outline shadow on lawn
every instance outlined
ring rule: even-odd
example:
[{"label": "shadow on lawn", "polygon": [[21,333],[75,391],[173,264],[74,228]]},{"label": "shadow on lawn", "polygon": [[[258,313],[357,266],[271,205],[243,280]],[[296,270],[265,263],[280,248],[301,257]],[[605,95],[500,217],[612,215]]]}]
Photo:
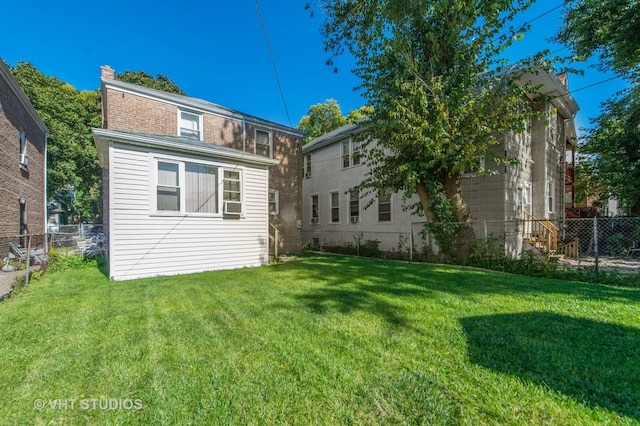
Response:
[{"label": "shadow on lawn", "polygon": [[501,373],[505,373],[570,396],[589,406],[598,406],[640,421],[640,330],[628,327],[544,312],[525,313],[493,315],[462,318],[461,323],[467,338],[468,355],[471,362]]},{"label": "shadow on lawn", "polygon": [[[362,283],[373,282],[385,292],[410,293],[430,291],[444,292],[470,298],[477,295],[494,294],[562,294],[585,300],[612,300],[640,302],[640,289],[555,280],[545,280],[510,274],[451,266],[416,263],[409,263],[335,255],[314,256],[296,267],[305,278],[310,278],[332,285],[350,284],[356,280]],[[409,288],[404,284],[413,284]]]}]

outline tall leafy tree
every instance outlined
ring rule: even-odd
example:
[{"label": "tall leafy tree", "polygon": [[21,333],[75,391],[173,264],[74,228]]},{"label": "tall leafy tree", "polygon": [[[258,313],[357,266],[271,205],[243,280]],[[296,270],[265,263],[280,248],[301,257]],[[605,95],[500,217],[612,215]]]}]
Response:
[{"label": "tall leafy tree", "polygon": [[557,35],[557,39],[571,48],[576,54],[584,59],[595,58],[599,60],[596,67],[602,70],[611,70],[629,82],[628,88],[614,95],[601,105],[601,116],[592,119],[593,128],[588,129],[579,149],[586,155],[581,157],[583,175],[579,175],[578,179],[595,185],[581,185],[592,190],[589,196],[616,196],[631,213],[640,214],[640,190],[636,187],[640,177],[640,73],[640,4],[635,0],[566,0],[563,24]]},{"label": "tall leafy tree", "polygon": [[565,6],[563,23],[557,35],[557,39],[569,47],[578,55],[585,58],[597,57],[599,61],[599,69],[611,69],[620,75],[632,78],[638,78],[640,59],[640,3],[636,0],[565,0]]},{"label": "tall leafy tree", "polygon": [[[101,127],[100,104],[99,91],[80,92],[70,85],[54,77],[45,76],[29,62],[19,62],[11,71],[38,113],[50,130],[48,142],[48,186],[47,190],[49,197],[56,198],[77,191],[94,194],[93,197],[84,197],[83,201],[74,206],[75,213],[81,212],[84,220],[95,220],[101,209],[100,187],[101,183],[101,173],[91,132],[91,127]],[[69,203],[69,199],[62,199],[65,203]]]},{"label": "tall leafy tree", "polygon": [[580,147],[581,152],[587,155],[584,159],[584,163],[580,169],[586,172],[580,180],[590,180],[598,183],[588,195],[604,197],[613,196],[620,200],[623,206],[628,212],[636,215],[640,214],[640,154],[640,89],[626,91],[624,95],[604,102],[602,115],[593,120],[594,127],[590,129],[585,140]]},{"label": "tall leafy tree", "polygon": [[[360,89],[373,110],[364,132],[360,133],[367,141],[367,157],[370,173],[361,186],[365,193],[384,189],[403,190],[409,195],[418,194],[420,201],[415,210],[424,213],[429,221],[470,222],[471,212],[462,195],[461,176],[464,171],[481,171],[478,157],[487,155],[505,134],[523,131],[526,120],[535,110],[524,100],[537,89],[523,82],[522,76],[537,63],[532,59],[512,68],[500,57],[503,51],[522,36],[527,28],[508,27],[515,16],[530,5],[530,0],[322,0],[307,6],[321,9],[325,20],[323,27],[325,50],[335,56],[348,52],[356,58],[354,73],[361,79]],[[465,240],[472,232],[470,227],[465,227]]]},{"label": "tall leafy tree", "polygon": [[[21,86],[50,131],[48,143],[48,196],[63,203],[68,207],[74,199],[72,208],[75,220],[85,221],[93,221],[101,216],[102,202],[102,176],[92,135],[91,129],[101,127],[101,95],[99,90],[91,91],[79,91],[69,84],[61,81],[55,77],[50,77],[37,70],[31,63],[21,61],[14,67],[10,67],[12,73]],[[183,95],[184,93],[174,82],[164,75],[158,74],[155,78],[142,71],[136,72],[128,71],[117,75],[115,79],[173,93]]]}]

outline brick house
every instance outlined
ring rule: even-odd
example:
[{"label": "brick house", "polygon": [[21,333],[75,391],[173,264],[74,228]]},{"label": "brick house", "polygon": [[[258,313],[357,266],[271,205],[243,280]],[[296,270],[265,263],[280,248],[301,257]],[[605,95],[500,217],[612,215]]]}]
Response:
[{"label": "brick house", "polygon": [[48,129],[2,59],[0,59],[0,153],[0,183],[0,259],[10,252],[8,242],[27,244],[26,238],[17,237],[18,235],[32,235],[32,246],[46,248],[46,177],[47,169],[46,165]]},{"label": "brick house", "polygon": [[[213,226],[209,233],[234,232],[238,239],[252,240],[251,229],[259,229],[260,248],[248,242],[234,247],[237,252],[261,252],[250,260],[237,262],[229,258],[205,265],[209,261],[204,258],[186,272],[263,264],[275,252],[274,237],[278,229],[278,252],[295,253],[301,251],[301,147],[302,133],[295,129],[249,115],[203,100],[169,93],[115,80],[115,72],[106,65],[102,70],[103,130],[93,130],[104,172],[104,225],[108,233],[110,252],[117,251],[118,240],[112,233],[127,225],[112,223],[127,208],[123,199],[124,183],[114,182],[114,178],[129,182],[124,170],[132,170],[133,162],[120,168],[109,161],[138,161],[148,154],[151,163],[138,162],[132,175],[144,173],[146,189],[149,194],[147,220],[160,221],[159,204],[154,204],[162,195],[154,189],[153,179],[168,175],[167,164],[176,164],[175,179],[181,177],[184,184],[194,163],[211,169],[210,179],[221,185],[231,171],[242,169],[240,185],[247,202],[235,208],[242,209],[239,221],[229,221],[232,212],[225,209],[233,205],[226,197],[228,192],[220,188],[212,205],[206,208],[212,220],[203,222],[204,226]],[[189,196],[183,193],[176,208],[176,216],[195,222],[194,213],[181,198]],[[233,240],[224,240],[225,247],[233,247]],[[189,189],[176,185],[176,191],[184,191]],[[264,230],[260,217],[264,208]],[[266,179],[263,193],[259,193],[263,184],[262,179]],[[201,244],[207,246],[213,244],[211,240]],[[137,198],[126,203],[137,203]],[[113,176],[116,169],[120,175]],[[133,193],[139,189],[129,188]]]}]

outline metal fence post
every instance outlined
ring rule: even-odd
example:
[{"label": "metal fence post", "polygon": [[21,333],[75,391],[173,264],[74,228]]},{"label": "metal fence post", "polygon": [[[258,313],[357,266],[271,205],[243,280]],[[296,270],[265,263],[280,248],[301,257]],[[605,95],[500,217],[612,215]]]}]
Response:
[{"label": "metal fence post", "polygon": [[595,265],[595,272],[598,273],[599,271],[599,262],[598,241],[598,226],[597,219],[595,216],[593,219],[594,245],[594,249]]}]

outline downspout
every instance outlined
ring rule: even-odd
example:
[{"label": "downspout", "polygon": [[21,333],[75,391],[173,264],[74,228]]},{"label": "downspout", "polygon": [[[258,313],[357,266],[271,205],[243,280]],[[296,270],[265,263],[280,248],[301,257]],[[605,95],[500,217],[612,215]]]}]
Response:
[{"label": "downspout", "polygon": [[45,234],[44,243],[44,249],[47,254],[49,250],[48,227],[48,202],[47,189],[48,181],[47,177],[48,169],[47,165],[48,159],[48,149],[47,151],[48,143],[48,133],[45,133],[44,146],[44,236]]},{"label": "downspout", "polygon": [[246,121],[244,117],[242,120],[242,136],[243,152],[246,152]]}]

